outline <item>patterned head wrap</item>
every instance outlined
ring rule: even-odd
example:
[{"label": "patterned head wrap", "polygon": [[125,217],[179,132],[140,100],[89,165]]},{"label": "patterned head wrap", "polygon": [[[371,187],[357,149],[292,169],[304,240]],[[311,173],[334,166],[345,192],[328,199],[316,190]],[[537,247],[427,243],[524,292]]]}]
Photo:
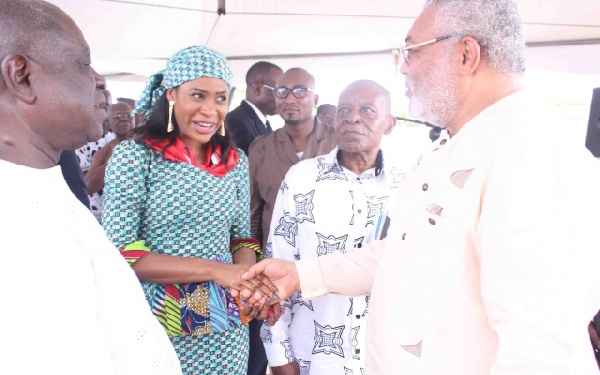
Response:
[{"label": "patterned head wrap", "polygon": [[142,93],[140,100],[136,103],[135,113],[146,111],[146,116],[149,116],[156,101],[169,89],[179,86],[184,83],[200,78],[215,78],[224,80],[230,88],[232,74],[224,55],[212,49],[202,46],[191,46],[181,50],[171,57],[167,63],[166,68],[149,77],[146,87]]}]

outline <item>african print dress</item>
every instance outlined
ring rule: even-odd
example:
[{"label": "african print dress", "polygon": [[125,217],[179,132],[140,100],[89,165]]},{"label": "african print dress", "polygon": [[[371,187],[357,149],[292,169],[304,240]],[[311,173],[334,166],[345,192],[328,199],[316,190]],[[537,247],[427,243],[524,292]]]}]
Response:
[{"label": "african print dress", "polygon": [[[106,171],[103,225],[108,236],[129,262],[134,262],[149,251],[157,253],[189,257],[198,257],[224,263],[232,263],[229,244],[236,239],[250,238],[248,163],[244,153],[234,155],[238,163],[220,177],[189,163],[170,160],[169,153],[151,148],[148,144],[127,140],[115,147]],[[238,303],[225,288],[213,282],[166,285],[142,282],[146,297],[154,314],[164,327],[171,339],[180,360],[183,372],[189,374],[246,374],[248,351],[248,326],[243,325]]]}]

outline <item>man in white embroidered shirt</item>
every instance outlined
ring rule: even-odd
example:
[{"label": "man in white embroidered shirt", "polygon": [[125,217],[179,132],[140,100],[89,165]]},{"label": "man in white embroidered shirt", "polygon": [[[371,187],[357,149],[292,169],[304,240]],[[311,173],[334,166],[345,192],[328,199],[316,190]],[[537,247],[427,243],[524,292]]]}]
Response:
[{"label": "man in white embroidered shirt", "polygon": [[[380,145],[382,135],[390,133],[396,121],[391,114],[391,101],[389,91],[373,81],[356,81],[348,86],[340,95],[337,113],[334,120],[336,137],[339,146],[326,155],[302,161],[288,171],[277,196],[266,249],[267,256],[289,260],[310,259],[336,252],[343,253],[351,249],[358,251],[367,243],[379,236],[385,220],[388,205],[393,201],[403,176],[401,171],[385,164]],[[369,298],[369,294],[354,297],[330,296],[312,301],[304,301],[299,293],[295,293],[291,298],[283,302],[284,314],[274,326],[263,325],[262,337],[273,374],[347,375],[351,370],[355,374],[364,373],[364,336]]]},{"label": "man in white embroidered shirt", "polygon": [[545,111],[532,106],[521,91],[525,66],[525,47],[521,17],[513,0],[429,0],[408,33],[401,72],[405,75],[410,115],[446,127],[449,135],[439,138],[402,183],[387,238],[366,245],[364,250],[292,262],[270,259],[256,265],[245,277],[251,278],[255,272],[264,272],[278,286],[281,298],[298,289],[306,300],[330,293],[352,296],[370,291],[369,320],[366,336],[366,370],[369,375],[410,374],[480,375],[485,374],[598,374],[586,327],[600,305],[597,274],[600,264],[597,236],[600,225],[600,169],[591,154],[580,144],[570,144],[560,134],[569,130],[543,118]]}]

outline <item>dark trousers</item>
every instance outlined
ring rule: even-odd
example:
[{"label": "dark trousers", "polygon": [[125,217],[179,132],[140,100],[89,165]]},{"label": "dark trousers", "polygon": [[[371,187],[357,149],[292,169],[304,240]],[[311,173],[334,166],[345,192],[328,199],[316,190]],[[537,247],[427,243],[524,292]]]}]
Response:
[{"label": "dark trousers", "polygon": [[249,324],[249,352],[248,375],[265,375],[268,363],[262,340],[260,336],[260,333],[263,321],[254,319]]}]

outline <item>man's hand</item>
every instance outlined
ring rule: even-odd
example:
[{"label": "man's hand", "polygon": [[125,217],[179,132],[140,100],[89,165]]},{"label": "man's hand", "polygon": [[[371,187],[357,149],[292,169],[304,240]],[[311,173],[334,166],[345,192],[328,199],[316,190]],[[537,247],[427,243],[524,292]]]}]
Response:
[{"label": "man's hand", "polygon": [[271,367],[271,371],[273,375],[300,375],[300,370],[299,366],[297,362],[294,361],[283,366],[279,366]]},{"label": "man's hand", "polygon": [[[287,261],[280,259],[266,259],[254,265],[240,277],[245,280],[250,280],[262,274],[268,277],[271,282],[276,288],[273,288],[280,300],[282,300],[289,297],[295,291],[300,291],[300,283],[296,267],[294,262]],[[253,297],[252,291],[248,290],[240,290],[240,299],[246,301]]]}]

